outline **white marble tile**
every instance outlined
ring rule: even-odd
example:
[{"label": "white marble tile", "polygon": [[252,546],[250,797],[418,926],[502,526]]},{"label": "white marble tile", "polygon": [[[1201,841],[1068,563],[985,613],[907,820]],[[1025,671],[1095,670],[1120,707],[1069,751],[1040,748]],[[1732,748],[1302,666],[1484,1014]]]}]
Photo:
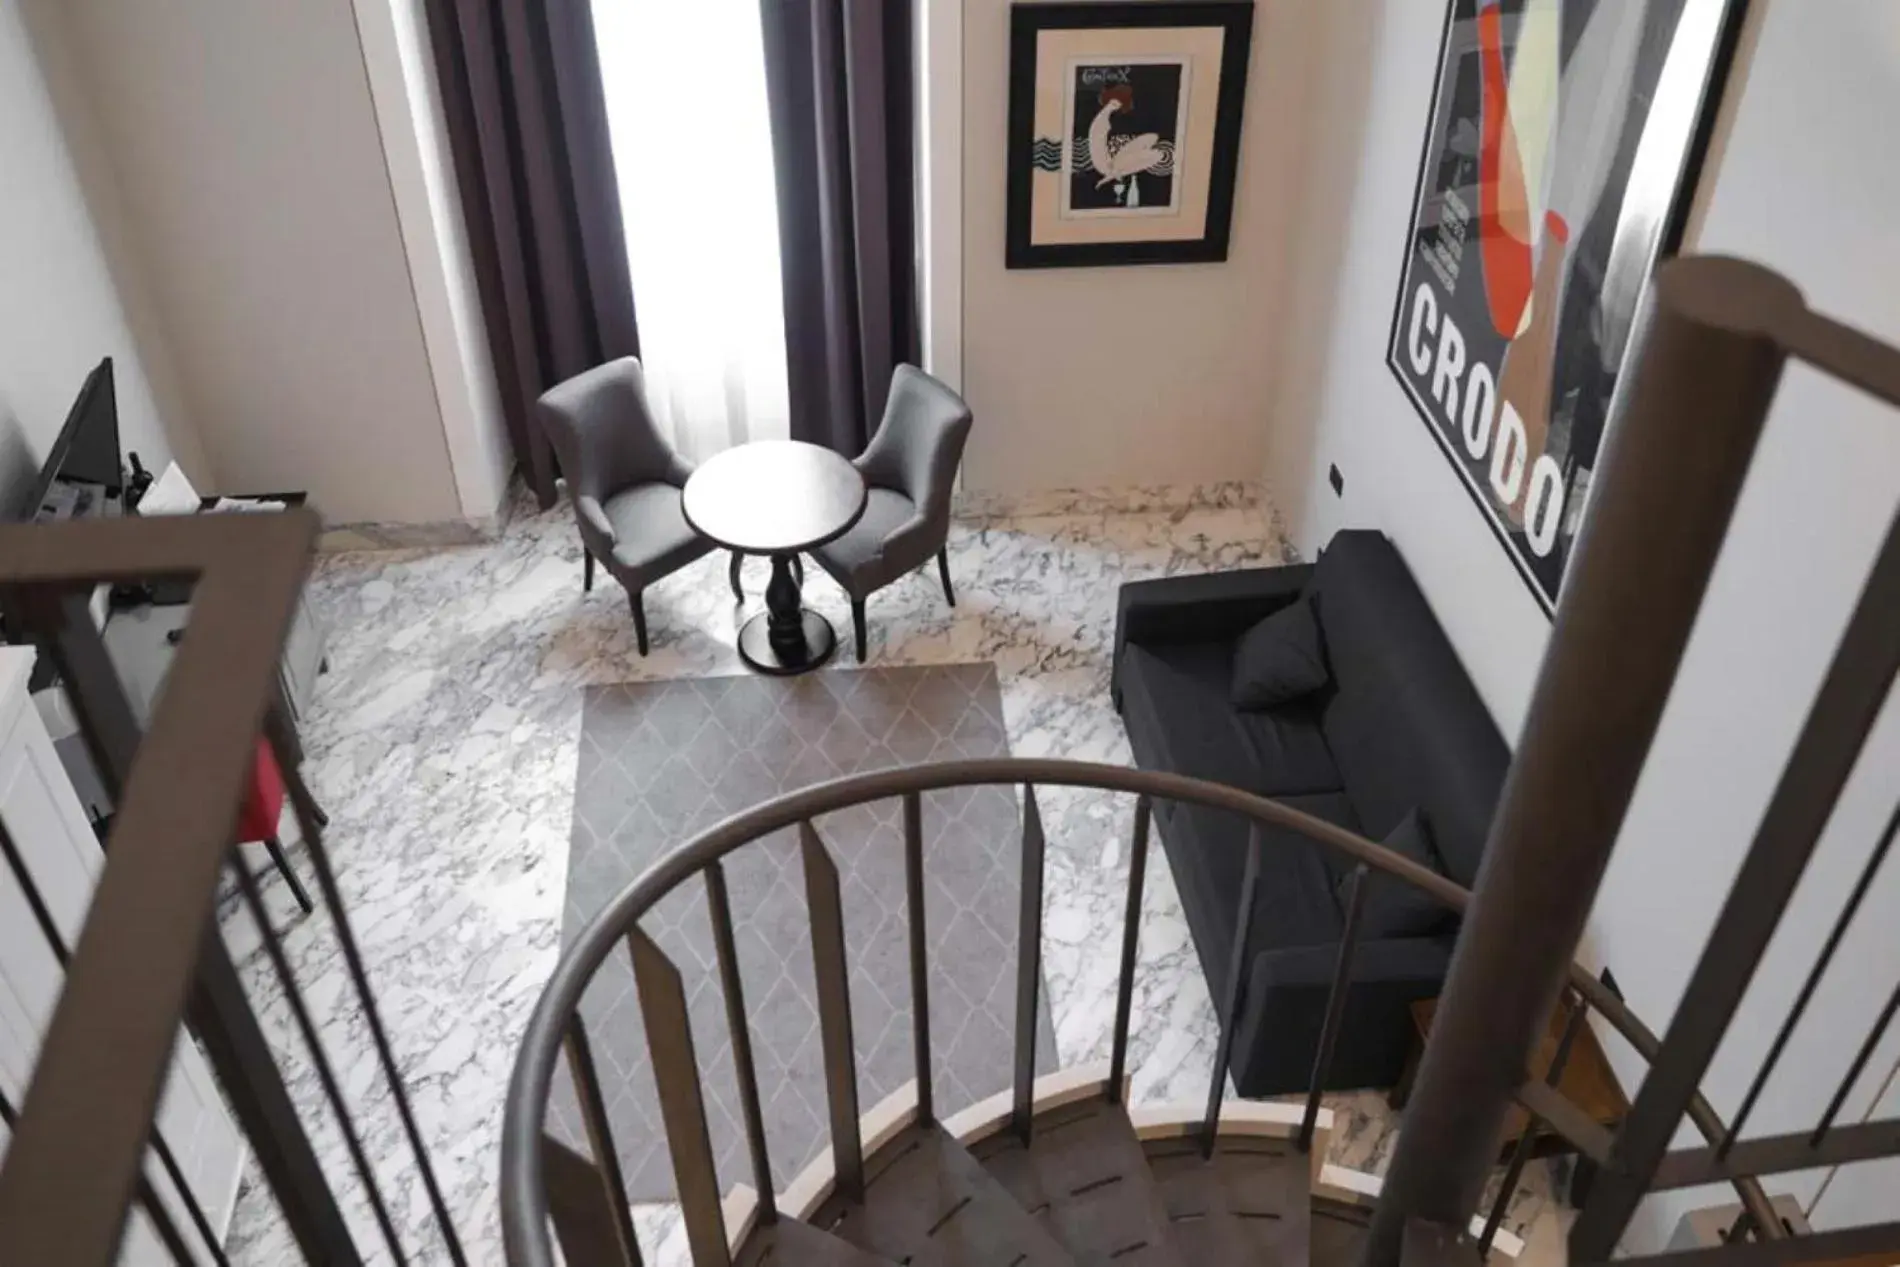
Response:
[{"label": "white marble tile", "polygon": [[[501,1262],[496,1191],[502,1098],[527,1017],[557,958],[581,705],[585,684],[744,672],[733,649],[737,626],[760,606],[766,563],[747,562],[745,606],[732,602],[720,553],[647,591],[652,655],[638,656],[623,593],[606,578],[583,595],[578,540],[565,509],[538,515],[522,507],[497,540],[452,548],[326,556],[312,577],[312,600],[330,632],[330,665],[304,729],[308,778],[333,821],[325,839],[451,1213],[474,1263]],[[871,664],[995,661],[1013,753],[1127,763],[1128,741],[1106,693],[1117,586],[1142,577],[1278,562],[1287,554],[1270,510],[1244,485],[1050,496],[1015,508],[981,504],[954,528],[949,549],[959,605],[946,607],[933,575],[911,575],[870,600]],[[1059,1057],[1065,1065],[1106,1056],[1112,1022],[1133,802],[1121,797],[1053,790],[1043,800],[1049,843],[1044,957]],[[271,902],[398,1225],[428,1263],[446,1259],[429,1234],[428,1206],[325,913],[294,920],[279,882]],[[1147,867],[1130,1061],[1138,1100],[1203,1097],[1218,1029],[1159,842]],[[375,1223],[265,957],[250,954],[244,973],[362,1248],[381,1251]],[[266,1188],[248,1182],[231,1233],[234,1263],[274,1263],[295,1259]],[[1352,1111],[1337,1152],[1376,1169],[1392,1132],[1380,1106],[1347,1096]],[[685,1261],[675,1209],[643,1206],[636,1213],[653,1262]],[[805,599],[849,636],[849,604],[814,568]],[[244,953],[256,944],[246,916],[233,914],[226,933]],[[619,1140],[622,1150],[663,1146],[659,1140]],[[848,652],[826,672],[853,670]]]}]

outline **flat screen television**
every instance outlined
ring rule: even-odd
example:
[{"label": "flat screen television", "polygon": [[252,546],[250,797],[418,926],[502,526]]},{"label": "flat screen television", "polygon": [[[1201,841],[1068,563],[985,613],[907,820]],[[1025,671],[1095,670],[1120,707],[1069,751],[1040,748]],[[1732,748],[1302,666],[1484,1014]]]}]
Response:
[{"label": "flat screen television", "polygon": [[120,513],[118,502],[125,488],[121,454],[112,358],[108,356],[88,375],[18,517],[26,521],[43,522]]}]

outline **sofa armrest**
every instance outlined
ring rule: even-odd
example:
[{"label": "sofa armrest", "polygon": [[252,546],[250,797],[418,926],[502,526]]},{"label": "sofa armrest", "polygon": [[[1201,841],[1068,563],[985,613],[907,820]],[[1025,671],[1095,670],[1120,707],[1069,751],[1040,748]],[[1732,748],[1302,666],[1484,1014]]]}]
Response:
[{"label": "sofa armrest", "polygon": [[[1411,1004],[1440,995],[1450,962],[1455,937],[1440,936],[1370,940],[1358,945],[1334,1056],[1324,1082],[1328,1090],[1392,1086],[1398,1081],[1416,1038],[1409,1011]],[[1232,1066],[1236,1084],[1242,1095],[1280,1094],[1307,1088],[1317,1051],[1338,954],[1337,943],[1262,951],[1254,960]]]},{"label": "sofa armrest", "polygon": [[1261,619],[1295,601],[1307,587],[1315,568],[1310,563],[1170,577],[1124,584],[1119,591],[1117,624],[1111,664],[1113,700],[1120,707],[1119,671],[1124,646],[1131,642],[1148,644],[1236,637]]}]

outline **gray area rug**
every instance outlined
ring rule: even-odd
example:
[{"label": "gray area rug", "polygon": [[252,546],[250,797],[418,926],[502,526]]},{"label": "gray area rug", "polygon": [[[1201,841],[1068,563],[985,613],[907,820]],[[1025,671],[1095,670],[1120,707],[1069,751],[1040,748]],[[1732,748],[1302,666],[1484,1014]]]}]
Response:
[{"label": "gray area rug", "polygon": [[[793,679],[724,677],[591,688],[585,699],[564,922],[564,946],[607,901],[657,859],[723,818],[782,793],[841,775],[932,760],[1008,755],[999,688],[992,664],[822,672]],[[1016,790],[982,787],[924,794],[923,811],[934,1086],[939,1112],[946,1114],[1010,1086],[1020,869],[1020,807]],[[730,855],[726,868],[775,1186],[781,1190],[829,1137],[803,878],[795,832],[787,829]],[[914,1076],[900,806],[893,800],[820,817],[815,824],[840,869],[861,1109],[866,1110]],[[603,965],[582,1004],[632,1200],[675,1199],[630,963],[622,952]],[[752,1181],[703,884],[676,890],[642,924],[682,973],[721,1189]],[[554,1094],[554,1132],[577,1147],[583,1142],[572,1089],[562,1077]],[[1038,1065],[1045,1073],[1056,1066],[1045,988],[1038,1023]]]}]

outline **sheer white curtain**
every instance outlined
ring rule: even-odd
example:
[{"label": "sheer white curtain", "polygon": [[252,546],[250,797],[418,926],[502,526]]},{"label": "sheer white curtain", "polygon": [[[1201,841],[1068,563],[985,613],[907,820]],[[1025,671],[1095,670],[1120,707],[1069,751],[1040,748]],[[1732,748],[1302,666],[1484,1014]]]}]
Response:
[{"label": "sheer white curtain", "polygon": [[774,172],[758,0],[591,0],[648,389],[657,420],[688,459],[699,460],[739,442],[787,437],[789,412]]}]

